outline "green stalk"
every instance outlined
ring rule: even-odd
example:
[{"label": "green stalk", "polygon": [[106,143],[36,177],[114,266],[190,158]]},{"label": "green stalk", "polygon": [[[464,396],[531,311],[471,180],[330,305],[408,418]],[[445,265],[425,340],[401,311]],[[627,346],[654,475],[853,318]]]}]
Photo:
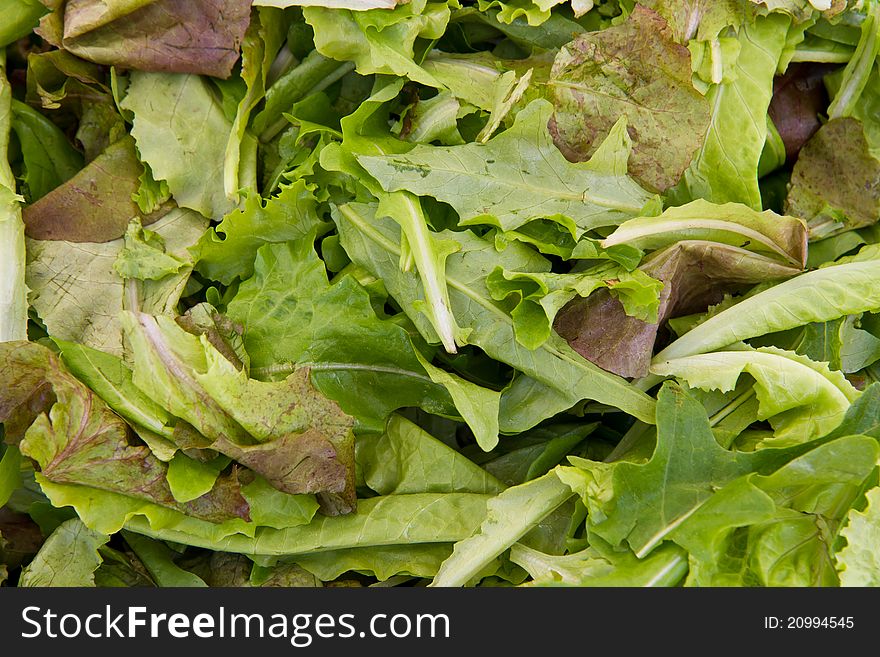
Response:
[{"label": "green stalk", "polygon": [[313,93],[323,90],[355,68],[353,62],[341,62],[325,57],[316,51],[312,51],[299,65],[283,74],[266,92],[264,109],[254,118],[254,129],[263,144],[270,141],[288,124],[282,113],[289,111],[293,104]]},{"label": "green stalk", "polygon": [[21,215],[20,198],[16,193],[16,184],[8,159],[8,151],[11,126],[11,113],[12,91],[6,76],[6,49],[0,49],[0,342],[27,339],[27,324],[28,310],[25,280],[25,250],[24,227]]},{"label": "green stalk", "polygon": [[880,3],[873,0],[870,4],[867,16],[862,26],[862,34],[854,54],[844,71],[842,84],[829,107],[828,114],[830,120],[850,116],[864,88],[873,69],[874,63],[880,50]]}]

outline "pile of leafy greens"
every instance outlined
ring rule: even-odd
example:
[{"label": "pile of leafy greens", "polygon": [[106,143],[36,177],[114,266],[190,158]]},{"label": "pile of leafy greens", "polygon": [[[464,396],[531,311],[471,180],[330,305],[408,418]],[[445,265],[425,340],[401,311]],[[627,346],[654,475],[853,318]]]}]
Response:
[{"label": "pile of leafy greens", "polygon": [[341,585],[797,586],[880,585],[880,226],[880,2],[873,0],[198,0],[0,0],[0,583],[22,586],[306,586]]}]

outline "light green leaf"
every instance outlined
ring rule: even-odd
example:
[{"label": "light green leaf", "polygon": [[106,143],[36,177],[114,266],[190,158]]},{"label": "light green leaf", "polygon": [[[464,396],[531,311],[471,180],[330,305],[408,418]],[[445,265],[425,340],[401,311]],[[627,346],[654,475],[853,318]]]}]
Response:
[{"label": "light green leaf", "polygon": [[25,284],[25,238],[20,206],[21,197],[16,194],[16,182],[9,164],[8,151],[11,121],[11,109],[12,91],[6,76],[6,55],[4,49],[0,54],[0,342],[26,339],[28,314],[27,288]]},{"label": "light green leaf", "polygon": [[38,0],[10,0],[3,3],[4,22],[0,32],[0,49],[25,36],[37,26],[40,18],[49,10]]},{"label": "light green leaf", "polygon": [[82,486],[87,491],[104,491],[122,496],[132,504],[153,504],[191,514],[196,517],[218,522],[248,516],[247,504],[240,494],[236,476],[224,476],[209,493],[193,503],[179,503],[173,497],[165,479],[166,465],[153,456],[148,448],[132,440],[128,425],[105,405],[92,391],[69,374],[60,361],[50,350],[35,343],[0,343],[0,421],[6,422],[9,436],[19,443],[20,452],[34,461],[39,473],[39,481]]},{"label": "light green leaf", "polygon": [[615,547],[626,541],[640,559],[650,553],[713,498],[715,490],[745,474],[776,469],[797,454],[796,450],[766,449],[751,453],[732,452],[719,446],[713,434],[704,408],[688,391],[668,381],[660,391],[658,398],[656,448],[647,463],[616,462],[606,463],[570,457],[575,467],[557,468],[558,476],[581,495],[589,511],[588,522],[592,531]]},{"label": "light green leaf", "polygon": [[286,529],[259,528],[253,537],[237,534],[220,537],[192,530],[207,527],[186,521],[174,526],[152,526],[145,517],[133,517],[127,524],[128,529],[153,537],[211,549],[253,555],[289,555],[310,554],[357,547],[450,543],[471,536],[485,517],[487,495],[458,493],[435,494],[391,495],[360,500],[357,512],[342,516],[318,516],[308,525]]},{"label": "light green leaf", "polygon": [[[494,359],[507,363],[543,383],[554,387],[570,400],[569,406],[584,398],[593,399],[622,409],[648,422],[654,422],[653,400],[639,393],[625,381],[600,369],[578,355],[560,338],[554,336],[533,352],[517,344],[508,307],[494,300],[486,286],[486,275],[497,267],[523,271],[546,271],[550,265],[539,255],[521,244],[512,244],[501,253],[496,252],[491,243],[468,232],[442,233],[444,239],[453,239],[461,243],[461,249],[447,258],[447,280],[453,312],[463,327],[472,329],[468,342],[478,346]],[[374,218],[374,208],[360,203],[340,207],[334,214],[343,245],[352,259],[383,280],[388,290],[406,306],[421,294],[418,278],[399,270],[400,251],[400,228],[391,220]]]},{"label": "light green leaf", "polygon": [[277,489],[290,494],[320,493],[327,511],[348,512],[354,505],[353,419],[345,415],[335,403],[325,398],[312,387],[306,370],[296,371],[281,382],[263,382],[250,379],[246,371],[240,370],[213,346],[206,335],[197,336],[185,331],[172,319],[164,316],[153,317],[140,313],[124,313],[122,318],[134,359],[133,382],[169,412],[188,421],[200,435],[175,432],[174,441],[182,448],[214,449],[261,474]]},{"label": "light green leaf", "polygon": [[733,534],[737,528],[746,527],[773,519],[776,513],[776,506],[771,498],[754,484],[750,474],[729,483],[716,492],[708,501],[670,534],[669,538],[687,550],[689,555],[689,573],[686,584],[690,586],[747,586],[753,584],[747,569],[727,553],[732,550]]},{"label": "light green leaf", "polygon": [[767,135],[766,117],[773,90],[773,80],[791,22],[789,17],[779,14],[772,14],[746,23],[740,30],[738,36],[741,46],[735,67],[735,77],[733,81],[712,86],[706,95],[713,113],[703,146],[685,173],[679,192],[686,190],[686,201],[701,198],[717,203],[739,202],[756,209],[761,209],[761,199],[757,176],[758,165]]},{"label": "light green leaf", "polygon": [[133,384],[131,370],[121,358],[79,344],[58,339],[53,340],[61,351],[61,357],[69,371],[106,402],[110,408],[130,422],[166,438],[170,440],[173,435],[173,423],[171,415]]},{"label": "light green leaf", "polygon": [[243,283],[228,308],[229,316],[244,327],[244,342],[252,361],[252,374],[259,379],[272,379],[290,374],[298,367],[308,367],[317,388],[341,405],[344,410],[381,431],[386,417],[399,407],[414,406],[443,415],[455,414],[455,408],[447,391],[427,375],[415,351],[410,334],[396,321],[378,319],[371,305],[368,293],[353,277],[345,275],[332,285],[328,282],[324,265],[317,257],[310,238],[284,244],[264,246],[259,250],[255,264],[255,275]]},{"label": "light green leaf", "polygon": [[130,223],[124,238],[124,245],[114,263],[114,268],[121,277],[142,280],[159,280],[178,273],[188,263],[184,260],[166,252],[164,240],[158,233],[144,229],[139,219],[135,217]]},{"label": "light green leaf", "polygon": [[181,453],[176,453],[168,465],[166,476],[170,489],[175,499],[180,502],[187,502],[198,498],[210,491],[213,487],[222,469],[229,463],[229,459],[220,457],[204,463],[188,457]]},{"label": "light green leaf", "polygon": [[390,10],[380,9],[361,11],[307,7],[303,9],[304,18],[314,28],[316,49],[322,54],[337,60],[355,62],[357,72],[362,75],[377,74],[392,74],[435,87],[442,86],[415,62],[416,39],[438,39],[445,32],[451,11],[446,2],[427,2],[423,0],[415,0]]},{"label": "light green leaf", "polygon": [[389,419],[385,433],[378,435],[366,435],[358,437],[356,454],[357,460],[367,485],[380,495],[422,493],[457,493],[461,492],[493,494],[500,493],[504,488],[503,484],[487,472],[416,425],[394,413]]},{"label": "light green leaf", "polygon": [[223,172],[226,143],[232,127],[206,81],[198,76],[134,71],[122,107],[134,113],[132,132],[142,158],[150,167],[157,179],[165,180],[178,206],[195,210],[208,218],[219,219],[233,208],[233,204],[227,199],[223,185]]},{"label": "light green leaf", "polygon": [[431,585],[435,587],[465,586],[498,556],[521,538],[564,502],[572,497],[572,490],[558,479],[556,473],[552,472],[530,482],[508,489],[488,502],[486,519],[473,536],[456,544],[452,554],[442,565]]},{"label": "light green leaf", "polygon": [[526,569],[533,578],[532,586],[623,587],[650,587],[673,586],[680,582],[687,571],[688,564],[685,552],[673,544],[666,544],[643,559],[639,559],[628,550],[615,553],[610,551],[600,552],[592,548],[563,556],[547,555],[517,543],[511,550],[511,561]]},{"label": "light green leaf", "polygon": [[502,23],[512,23],[521,19],[531,26],[536,26],[540,25],[550,18],[552,8],[566,0],[479,0],[478,5],[479,10],[484,12],[495,8],[499,9],[495,18]]},{"label": "light green leaf", "polygon": [[[118,356],[122,356],[122,331],[118,316],[126,301],[125,284],[114,265],[125,242],[121,239],[103,243],[28,240],[27,283],[33,292],[31,303],[54,338],[71,341]],[[170,212],[151,226],[151,230],[164,238],[166,253],[182,260],[187,258],[187,250],[204,231],[207,222],[193,211],[179,209]],[[174,312],[189,274],[187,267],[177,275],[145,283],[133,297],[142,309],[157,312]]]},{"label": "light green leaf", "polygon": [[452,550],[452,544],[436,543],[397,545],[377,547],[352,548],[322,552],[295,557],[296,563],[324,581],[332,581],[347,572],[356,572],[375,577],[378,581],[383,582],[397,575],[430,578],[436,574],[442,562],[449,557]]},{"label": "light green leaf", "polygon": [[781,216],[770,210],[759,212],[739,203],[727,203],[719,205],[699,199],[683,206],[669,208],[657,217],[641,217],[630,220],[620,226],[600,244],[605,249],[624,244],[643,250],[660,249],[681,240],[707,240],[744,248],[780,258],[798,267],[804,268],[807,251],[807,231],[802,221],[793,217]]},{"label": "light green leaf", "polygon": [[79,519],[74,518],[63,523],[50,535],[32,562],[23,569],[18,586],[27,587],[95,587],[94,574],[103,560],[98,550],[109,541],[109,537],[86,527]]},{"label": "light green leaf", "polygon": [[16,445],[6,445],[3,451],[2,458],[0,458],[0,507],[5,506],[13,492],[21,486],[21,476],[20,472],[21,462],[21,455]]},{"label": "light green leaf", "polygon": [[839,425],[851,403],[858,398],[859,393],[840,372],[830,370],[826,363],[818,363],[794,353],[770,347],[764,347],[756,350],[722,351],[659,362],[652,366],[652,373],[664,376],[675,376],[686,381],[690,386],[708,390],[732,391],[742,373],[749,373],[755,380],[755,389],[759,403],[758,419],[769,420],[774,429],[774,439],[763,441],[763,445],[783,446],[802,443],[826,434]]},{"label": "light green leaf", "polygon": [[492,449],[498,444],[500,404],[501,393],[469,381],[432,365],[418,350],[414,349],[416,357],[433,382],[444,387],[452,398],[457,410],[473,432],[479,446],[486,452]]},{"label": "light green leaf", "polygon": [[[287,25],[282,12],[271,9],[255,10],[241,46],[242,54],[241,78],[247,84],[247,91],[239,103],[226,146],[224,162],[224,188],[228,198],[237,202],[240,188],[255,184],[255,180],[246,179],[256,173],[256,138],[247,132],[250,117],[257,104],[265,97],[269,70],[284,41]],[[254,162],[247,162],[247,154],[253,155]]]},{"label": "light green leaf", "polygon": [[[405,190],[421,196],[432,196],[453,206],[460,216],[462,225],[488,223],[506,230],[513,230],[534,219],[546,218],[562,223],[576,236],[598,227],[616,225],[637,214],[651,196],[629,178],[589,163],[573,164],[567,161],[553,144],[547,128],[552,108],[548,101],[536,100],[518,113],[513,126],[484,144],[442,147],[420,145],[401,155],[359,156],[358,161],[388,191]],[[620,139],[613,132],[607,139]]]},{"label": "light green leaf", "polygon": [[124,539],[134,552],[159,587],[206,587],[206,583],[198,576],[183,569],[176,565],[173,560],[174,552],[162,543],[131,532],[122,532]]},{"label": "light green leaf", "polygon": [[880,560],[878,560],[877,546],[880,542],[880,488],[874,488],[866,494],[867,506],[863,511],[852,510],[848,516],[847,526],[840,532],[846,540],[847,544],[837,555],[841,586],[880,586]]},{"label": "light green leaf", "polygon": [[323,232],[329,225],[323,223],[317,214],[314,194],[301,179],[290,185],[282,185],[279,194],[263,202],[256,193],[248,194],[242,208],[232,211],[213,229],[205,233],[192,250],[197,260],[197,270],[212,280],[217,280],[224,284],[229,284],[238,276],[243,279],[253,275],[253,264],[258,248],[264,244],[283,242],[302,238],[314,231]]},{"label": "light green leaf", "polygon": [[25,169],[23,173],[23,182],[26,186],[26,194],[30,202],[35,202],[77,174],[83,166],[83,157],[69,142],[63,132],[47,118],[29,106],[14,99],[12,103],[12,129],[16,134],[21,146]]},{"label": "light green leaf", "polygon": [[420,301],[413,306],[428,318],[447,352],[456,353],[456,346],[466,343],[467,333],[458,326],[451,310],[445,274],[447,257],[459,248],[455,241],[439,239],[430,229],[418,198],[406,192],[396,192],[381,197],[377,210],[378,215],[391,218],[399,224],[420,278],[425,295],[424,301]]},{"label": "light green leaf", "polygon": [[656,355],[653,362],[658,363],[714,350],[754,337],[790,329],[810,323],[831,321],[839,317],[880,309],[880,260],[868,260],[831,266],[803,274],[753,295],[714,315],[688,332]]}]

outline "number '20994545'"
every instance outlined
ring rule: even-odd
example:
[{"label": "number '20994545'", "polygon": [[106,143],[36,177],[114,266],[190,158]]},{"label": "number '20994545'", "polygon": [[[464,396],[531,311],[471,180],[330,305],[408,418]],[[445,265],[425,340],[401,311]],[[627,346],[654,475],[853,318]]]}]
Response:
[{"label": "number '20994545'", "polygon": [[841,616],[837,617],[831,616],[789,616],[785,617],[771,616],[764,616],[764,629],[854,629],[854,617],[850,616]]}]

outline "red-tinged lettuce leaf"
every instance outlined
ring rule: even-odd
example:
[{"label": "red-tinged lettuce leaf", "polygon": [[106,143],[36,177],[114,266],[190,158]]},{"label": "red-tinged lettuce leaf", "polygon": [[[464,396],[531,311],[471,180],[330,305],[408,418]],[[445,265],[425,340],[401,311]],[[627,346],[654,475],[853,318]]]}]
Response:
[{"label": "red-tinged lettuce leaf", "polygon": [[12,511],[8,506],[2,506],[0,510],[0,562],[11,568],[17,568],[23,563],[30,561],[39,550],[45,539],[40,527],[26,514]]},{"label": "red-tinged lettuce leaf", "polygon": [[43,0],[54,12],[43,19],[38,33],[55,46],[69,51],[84,59],[102,64],[151,71],[205,74],[223,78],[228,77],[235,62],[250,19],[251,2],[247,0],[193,0],[186,2],[175,0],[131,0],[127,2],[103,2],[99,0]]},{"label": "red-tinged lettuce leaf", "polygon": [[823,17],[830,19],[845,10],[848,3],[844,0],[750,0],[753,4],[758,5],[758,10],[762,12],[776,12],[790,15],[796,23],[806,22],[815,17],[816,13],[821,10]]},{"label": "red-tinged lettuce leaf", "polygon": [[564,47],[557,56],[549,82],[556,110],[551,125],[555,143],[569,160],[582,161],[590,157],[620,117],[625,115],[633,147],[629,162],[629,173],[639,182],[661,192],[675,184],[701,146],[709,124],[710,112],[708,102],[693,86],[689,50],[675,41],[671,29],[659,14],[638,5],[624,24],[601,31],[585,33]]},{"label": "red-tinged lettuce leaf", "polygon": [[726,27],[740,25],[750,14],[749,8],[737,0],[643,0],[640,4],[655,11],[667,21],[676,41],[685,46],[691,39],[712,40]]},{"label": "red-tinged lettuce leaf", "polygon": [[762,281],[783,279],[799,274],[800,269],[738,247],[708,241],[684,240],[654,253],[640,266],[643,272],[663,282],[657,323],[649,323],[628,315],[620,301],[603,289],[584,299],[575,299],[559,312],[553,327],[580,355],[606,370],[628,377],[644,376],[648,370],[659,328],[669,318],[704,310],[710,305],[721,301],[725,292],[733,292]]},{"label": "red-tinged lettuce leaf", "polygon": [[90,162],[112,144],[125,135],[126,127],[114,101],[108,72],[106,68],[81,59],[64,50],[52,50],[47,52],[33,53],[28,56],[26,101],[29,106],[41,108],[54,124],[66,131],[75,132],[75,137],[81,146],[86,162]]},{"label": "red-tinged lettuce leaf", "polygon": [[113,144],[75,176],[24,210],[23,217],[28,237],[40,240],[62,240],[70,242],[108,242],[123,236],[132,217],[139,217],[143,225],[152,224],[169,209],[166,205],[150,215],[142,214],[131,196],[138,192],[144,169],[137,156],[133,138],[126,137]]},{"label": "red-tinged lettuce leaf", "polygon": [[174,499],[166,479],[167,466],[153,456],[148,448],[137,443],[130,428],[103,401],[67,372],[60,360],[48,349],[34,343],[10,342],[0,345],[0,419],[7,425],[7,440],[17,441],[22,454],[31,458],[38,467],[42,478],[56,484],[74,484],[143,500],[211,522],[220,522],[234,518],[249,519],[249,505],[241,494],[236,472],[219,477],[211,491],[191,502],[181,503]]},{"label": "red-tinged lettuce leaf", "polygon": [[852,229],[874,224],[880,216],[880,162],[872,151],[861,122],[853,117],[830,120],[808,141],[801,151],[793,171],[786,204],[786,212],[804,218],[810,227],[811,237],[816,239]]},{"label": "red-tinged lettuce leaf", "polygon": [[785,74],[774,81],[774,92],[769,108],[769,115],[784,144],[788,161],[793,162],[802,148],[820,127],[819,114],[825,111],[828,105],[828,97],[823,82],[824,75],[829,72],[829,65],[800,63],[791,65]]},{"label": "red-tinged lettuce leaf", "polygon": [[307,370],[297,370],[281,382],[263,382],[250,379],[246,370],[237,366],[212,344],[210,332],[189,333],[168,316],[155,317],[140,313],[123,313],[123,323],[134,354],[133,382],[167,411],[191,424],[196,430],[176,430],[173,439],[183,449],[211,449],[230,457],[261,475],[276,489],[290,494],[319,493],[324,511],[331,514],[349,513],[355,505],[353,422],[335,403],[325,398],[312,387]]}]

